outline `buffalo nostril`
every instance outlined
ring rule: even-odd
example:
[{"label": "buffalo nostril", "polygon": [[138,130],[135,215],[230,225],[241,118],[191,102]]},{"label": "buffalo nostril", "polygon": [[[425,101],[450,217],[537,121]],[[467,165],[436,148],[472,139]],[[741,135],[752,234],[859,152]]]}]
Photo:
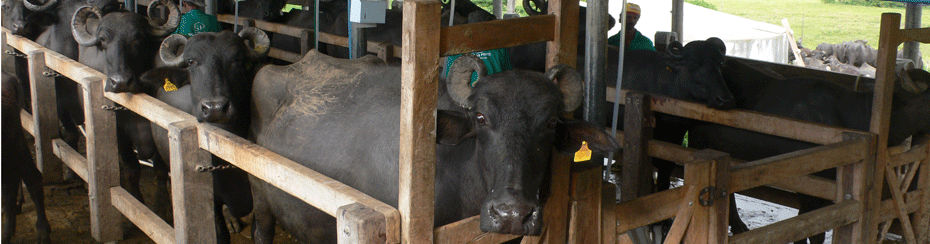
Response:
[{"label": "buffalo nostril", "polygon": [[229,112],[230,104],[226,101],[206,101],[201,103],[201,108],[202,112],[205,117],[215,117],[224,115]]}]

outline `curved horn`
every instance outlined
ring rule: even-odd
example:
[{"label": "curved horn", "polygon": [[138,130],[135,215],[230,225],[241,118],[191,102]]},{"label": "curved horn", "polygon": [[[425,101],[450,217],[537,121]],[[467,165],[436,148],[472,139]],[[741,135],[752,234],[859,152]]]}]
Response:
[{"label": "curved horn", "polygon": [[99,40],[96,35],[90,33],[87,29],[87,21],[90,15],[95,15],[97,19],[101,19],[102,15],[100,10],[94,6],[84,6],[77,10],[74,14],[72,18],[72,32],[76,42],[83,46],[91,46],[97,44]]},{"label": "curved horn", "polygon": [[464,54],[456,59],[449,68],[449,73],[447,78],[447,82],[449,94],[454,101],[461,106],[467,108],[471,108],[472,104],[469,103],[468,98],[472,92],[472,86],[470,86],[472,72],[478,72],[478,81],[487,74],[484,62],[479,58],[471,54]]},{"label": "curved horn", "polygon": [[919,94],[925,89],[921,89],[920,84],[914,81],[910,75],[909,71],[915,69],[915,65],[913,61],[906,59],[898,59],[896,63],[895,73],[898,78],[899,84],[901,88],[910,93]]},{"label": "curved horn", "polygon": [[40,11],[44,11],[49,9],[57,4],[58,0],[50,0],[44,4],[42,5],[36,5],[32,3],[28,0],[23,0],[24,4],[26,8],[32,11],[38,12]]},{"label": "curved horn", "polygon": [[252,50],[249,55],[251,59],[259,59],[263,58],[267,55],[270,50],[270,40],[265,32],[257,28],[252,27],[248,27],[239,32],[239,36],[246,41],[246,46]]},{"label": "curved horn", "polygon": [[[538,15],[546,14],[548,6],[548,2],[544,0],[523,0],[523,3],[524,9],[527,13],[529,16]],[[530,4],[531,1],[536,7],[539,11],[533,8]]]},{"label": "curved horn", "polygon": [[184,48],[187,42],[187,38],[181,34],[173,34],[165,39],[162,43],[159,50],[159,55],[161,59],[167,66],[176,67],[182,66],[184,61],[183,54]]},{"label": "curved horn", "polygon": [[580,74],[574,69],[565,65],[558,65],[551,68],[546,72],[546,76],[551,80],[556,83],[563,95],[563,108],[565,112],[570,112],[575,110],[582,103],[583,81]]},{"label": "curved horn", "polygon": [[725,55],[726,51],[726,46],[724,42],[720,39],[716,37],[712,37],[705,40],[713,44],[717,47],[721,54],[721,55]]},{"label": "curved horn", "polygon": [[[158,37],[166,36],[174,32],[179,25],[181,15],[177,5],[172,1],[168,0],[163,2],[159,0],[151,2],[148,7],[148,20],[149,24],[152,28],[150,30],[150,35]],[[167,21],[162,25],[158,25],[156,19],[155,21],[153,16],[158,5],[165,5],[169,10],[169,15]]]}]

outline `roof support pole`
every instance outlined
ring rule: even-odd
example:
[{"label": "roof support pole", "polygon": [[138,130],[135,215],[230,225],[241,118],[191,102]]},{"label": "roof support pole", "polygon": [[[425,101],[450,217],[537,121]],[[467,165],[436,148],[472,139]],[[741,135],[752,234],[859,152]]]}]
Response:
[{"label": "roof support pole", "polygon": [[679,40],[684,40],[683,27],[683,0],[672,0],[672,31],[678,34]]},{"label": "roof support pole", "polygon": [[[918,3],[907,3],[905,15],[905,28],[921,28],[921,21],[922,9]],[[913,42],[907,42],[903,43],[903,57],[909,59],[914,60],[918,67],[923,67],[922,63],[918,63],[917,57],[920,56],[919,49],[919,43],[915,41]]]}]

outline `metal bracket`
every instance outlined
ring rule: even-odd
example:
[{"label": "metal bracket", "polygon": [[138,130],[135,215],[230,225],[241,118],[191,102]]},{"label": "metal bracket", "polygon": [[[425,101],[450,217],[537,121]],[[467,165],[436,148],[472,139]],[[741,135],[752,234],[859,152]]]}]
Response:
[{"label": "metal bracket", "polygon": [[212,172],[220,170],[225,170],[229,169],[238,168],[234,165],[228,164],[223,164],[225,165],[213,166],[196,166],[195,169],[198,172]]},{"label": "metal bracket", "polygon": [[17,51],[11,50],[7,49],[9,50],[4,50],[4,53],[8,55],[11,55],[15,57],[28,57],[28,55],[24,54],[21,53]]},{"label": "metal bracket", "polygon": [[710,206],[714,204],[715,199],[721,199],[726,198],[728,194],[725,189],[717,189],[716,187],[710,186],[711,187],[706,187],[701,190],[699,196],[699,203],[703,206]]},{"label": "metal bracket", "polygon": [[46,77],[60,77],[61,75],[61,74],[53,70],[48,70],[50,71],[43,72],[42,75]]},{"label": "metal bracket", "polygon": [[112,106],[107,105],[103,105],[102,104],[101,109],[114,111],[121,110],[129,110],[128,108],[121,106],[118,105]]}]

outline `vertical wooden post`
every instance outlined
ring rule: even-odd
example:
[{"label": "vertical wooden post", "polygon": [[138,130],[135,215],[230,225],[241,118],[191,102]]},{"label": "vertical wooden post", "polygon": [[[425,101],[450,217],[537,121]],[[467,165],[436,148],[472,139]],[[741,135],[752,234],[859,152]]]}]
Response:
[{"label": "vertical wooden post", "polygon": [[559,153],[552,153],[552,158],[550,166],[551,174],[550,182],[549,197],[543,208],[544,217],[543,221],[545,228],[541,236],[528,236],[523,239],[522,244],[551,243],[566,243],[567,239],[568,221],[569,214],[570,169],[573,157]]},{"label": "vertical wooden post", "polygon": [[[846,201],[860,201],[863,205],[869,201],[867,193],[869,189],[866,185],[866,180],[872,177],[871,173],[878,169],[874,168],[875,156],[875,135],[869,135],[848,133],[844,135],[844,140],[850,140],[864,138],[870,138],[870,149],[869,156],[863,161],[843,166],[837,168],[837,189],[835,201],[838,203]],[[861,219],[859,221],[834,229],[834,243],[865,243],[871,240],[862,236],[866,227]],[[865,219],[869,212],[858,213]],[[880,181],[876,184],[882,185]]]},{"label": "vertical wooden post", "polygon": [[338,244],[344,244],[367,243],[386,243],[386,224],[384,215],[359,203],[355,203],[339,207],[337,211],[337,220]]},{"label": "vertical wooden post", "polygon": [[434,182],[436,157],[435,146],[435,136],[439,65],[439,30],[440,2],[433,0],[404,1],[403,14],[403,32],[402,91],[400,115],[399,195],[398,202],[398,209],[401,215],[401,231],[402,243],[433,243],[435,188]]},{"label": "vertical wooden post", "polygon": [[[897,46],[900,45],[900,38],[896,37],[900,27],[900,14],[894,13],[883,13],[882,16],[877,63],[878,70],[876,76],[870,127],[870,132],[877,134],[875,162],[870,170],[865,168],[864,172],[869,178],[863,184],[867,190],[863,205],[863,215],[860,221],[863,241],[873,242],[879,225],[881,196],[884,180],[884,171],[888,163],[889,157],[887,149],[888,134],[890,122],[891,100],[895,79],[894,68],[896,61]],[[860,239],[854,237],[853,241]]]},{"label": "vertical wooden post", "polygon": [[[926,243],[930,242],[930,158],[926,158],[919,162],[918,187],[917,192],[920,192],[921,196],[918,201],[919,207],[918,211],[914,213],[912,220],[914,226],[917,234],[917,243]],[[930,155],[930,147],[926,147],[927,154]]]},{"label": "vertical wooden post", "polygon": [[300,33],[300,53],[301,55],[305,55],[309,50],[315,48],[314,43],[312,31],[308,30],[301,30]]},{"label": "vertical wooden post", "polygon": [[212,156],[199,147],[197,123],[190,121],[178,121],[168,126],[168,133],[170,153],[170,167],[175,237],[176,243],[216,243],[216,232],[214,226],[214,207],[212,174],[208,172],[199,172],[195,169],[199,166],[211,166]]},{"label": "vertical wooden post", "polygon": [[547,43],[547,52],[546,67],[549,68],[559,64],[563,64],[576,68],[577,42],[579,7],[577,0],[549,0],[549,11],[556,16],[555,28],[554,29],[556,39]]},{"label": "vertical wooden post", "polygon": [[609,243],[613,244],[618,242],[617,223],[615,211],[616,203],[616,185],[608,182],[602,182],[603,185],[601,197],[602,201],[600,206],[601,210],[601,242],[598,243]]},{"label": "vertical wooden post", "polygon": [[621,202],[633,200],[640,196],[644,196],[652,192],[653,185],[651,157],[647,155],[648,147],[648,142],[652,137],[654,122],[653,112],[651,110],[650,99],[648,95],[636,92],[629,92],[626,97],[624,129],[626,131],[623,144],[624,151],[623,156],[623,169],[621,185]]},{"label": "vertical wooden post", "polygon": [[686,184],[699,189],[698,205],[693,206],[692,218],[685,237],[685,243],[728,243],[728,224],[727,220],[729,204],[727,190],[728,175],[730,159],[728,154],[711,150],[703,150],[694,153],[694,161],[685,166],[685,174]]},{"label": "vertical wooden post", "polygon": [[104,105],[112,106],[113,102],[104,98],[104,78],[92,77],[84,80],[83,90],[85,121],[87,137],[86,149],[87,155],[87,179],[92,236],[99,242],[109,242],[118,240],[122,238],[122,217],[120,212],[112,205],[110,188],[119,186],[119,166],[116,137],[115,112],[102,109]]},{"label": "vertical wooden post", "polygon": [[35,140],[36,160],[38,168],[42,171],[45,182],[55,183],[63,181],[62,161],[53,154],[52,143],[52,139],[59,138],[59,130],[55,84],[55,78],[45,75],[49,71],[45,61],[45,53],[42,51],[34,51],[29,53],[28,67],[30,76],[30,88],[31,92],[33,117],[35,132],[34,136]]},{"label": "vertical wooden post", "polygon": [[572,208],[571,210],[569,236],[569,243],[605,243],[601,240],[602,234],[601,214],[603,200],[601,197],[602,190],[603,160],[597,156],[594,160],[582,163],[576,163],[572,164],[571,189]]}]

